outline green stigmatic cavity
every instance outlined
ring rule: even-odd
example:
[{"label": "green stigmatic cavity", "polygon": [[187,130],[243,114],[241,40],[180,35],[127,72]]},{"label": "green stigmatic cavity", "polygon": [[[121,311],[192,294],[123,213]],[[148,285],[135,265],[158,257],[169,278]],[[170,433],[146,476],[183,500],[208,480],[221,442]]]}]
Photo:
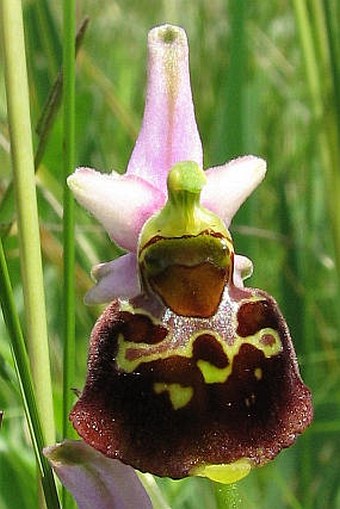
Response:
[{"label": "green stigmatic cavity", "polygon": [[233,245],[228,231],[219,217],[200,205],[200,193],[206,182],[205,174],[196,163],[188,161],[176,164],[168,174],[168,201],[162,210],[147,221],[142,230],[139,245],[138,257],[142,284],[145,291],[155,293],[163,304],[179,315],[204,318],[214,315],[220,302],[225,284],[231,279],[233,260]]}]

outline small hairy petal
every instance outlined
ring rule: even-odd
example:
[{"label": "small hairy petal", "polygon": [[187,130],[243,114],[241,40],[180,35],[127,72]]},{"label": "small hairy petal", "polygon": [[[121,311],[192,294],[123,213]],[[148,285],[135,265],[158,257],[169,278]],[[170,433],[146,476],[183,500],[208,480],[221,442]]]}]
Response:
[{"label": "small hairy petal", "polygon": [[252,275],[253,269],[253,265],[252,261],[248,258],[244,256],[235,254],[234,260],[234,264],[233,283],[238,287],[243,288],[244,286],[243,281]]},{"label": "small hairy petal", "polygon": [[126,172],[131,175],[137,175],[150,182],[162,191],[166,193],[166,182],[168,171],[175,163],[188,160],[197,162],[201,168],[203,165],[202,146],[196,123],[192,98],[188,61],[188,45],[186,35],[183,29],[168,25],[164,25],[149,31],[148,42],[149,57],[148,64],[148,78],[146,102],[142,126]]},{"label": "small hairy petal", "polygon": [[81,441],[66,440],[62,443],[44,449],[44,454],[49,460],[53,468],[63,484],[74,496],[80,509],[128,509],[135,507],[142,509],[152,509],[151,501],[133,469],[117,460],[108,459]]},{"label": "small hairy petal", "polygon": [[165,199],[164,195],[149,183],[139,177],[133,176],[120,175],[115,172],[109,175],[101,173],[89,168],[78,168],[67,180],[69,186],[79,203],[92,213],[103,226],[114,241],[120,246],[130,251],[136,251],[138,236],[144,222],[157,210],[163,205]]},{"label": "small hairy petal", "polygon": [[97,282],[95,286],[89,290],[85,297],[86,304],[97,304],[109,302],[116,298],[128,299],[137,296],[140,292],[140,286],[137,275],[137,261],[135,253],[129,253],[109,262],[100,264],[92,268],[92,276]]},{"label": "small hairy petal", "polygon": [[263,179],[266,172],[266,163],[263,159],[253,156],[243,156],[229,162],[224,165],[212,168],[206,171],[207,179],[207,185],[203,188],[202,195],[202,204],[220,216],[228,227],[234,215],[242,204]]}]

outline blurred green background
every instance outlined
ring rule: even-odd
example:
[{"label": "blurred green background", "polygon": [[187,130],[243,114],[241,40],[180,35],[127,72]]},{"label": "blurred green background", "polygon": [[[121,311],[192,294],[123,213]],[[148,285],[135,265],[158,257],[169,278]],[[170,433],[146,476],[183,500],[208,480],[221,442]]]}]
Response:
[{"label": "blurred green background", "polygon": [[[192,85],[198,123],[204,147],[205,167],[217,165],[237,155],[256,154],[268,160],[267,178],[236,215],[231,228],[237,252],[250,257],[254,263],[254,274],[247,284],[264,289],[276,298],[290,326],[303,377],[314,393],[315,422],[294,447],[281,453],[276,460],[239,483],[239,492],[244,508],[334,509],[340,507],[340,331],[339,262],[340,258],[339,131],[339,9],[336,0],[302,0],[267,2],[259,0],[82,0],[77,7],[78,25],[87,15],[90,21],[77,58],[76,107],[76,164],[91,166],[106,172],[112,169],[124,172],[142,119],[146,73],[146,40],[148,29],[168,21],[183,26],[189,38]],[[62,185],[62,111],[56,111],[55,121],[49,133],[37,175],[43,256],[57,427],[61,438],[62,350]],[[0,507],[6,509],[36,508],[35,465],[28,437],[5,326],[0,320],[0,407],[6,411],[0,435]],[[30,85],[32,126],[37,126],[48,96],[61,65],[62,53],[62,13],[59,3],[46,0],[23,1]],[[77,387],[81,388],[85,377],[88,336],[101,308],[85,307],[81,299],[91,283],[89,275],[92,264],[111,259],[121,251],[112,244],[100,226],[77,206],[77,319]],[[19,312],[23,307],[15,221],[8,229],[14,217],[13,195],[4,200],[11,175],[3,68],[0,64],[0,221]],[[219,501],[215,487],[206,480],[191,479],[182,481],[161,480],[160,484],[172,508],[181,509],[223,507],[223,492]],[[37,150],[40,137],[36,132],[34,142]]]}]

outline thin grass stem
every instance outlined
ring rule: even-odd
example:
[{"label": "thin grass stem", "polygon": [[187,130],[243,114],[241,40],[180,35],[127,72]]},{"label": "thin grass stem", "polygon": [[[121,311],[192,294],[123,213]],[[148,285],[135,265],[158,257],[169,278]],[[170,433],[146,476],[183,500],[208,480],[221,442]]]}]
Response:
[{"label": "thin grass stem", "polygon": [[306,3],[301,0],[293,0],[294,10],[300,38],[301,48],[303,53],[305,69],[315,115],[319,120],[322,113],[322,101],[321,86],[318,65],[318,61],[316,56],[315,45]]},{"label": "thin grass stem", "polygon": [[17,376],[25,414],[27,421],[31,439],[39,471],[42,481],[42,485],[46,504],[48,509],[55,509],[59,508],[59,504],[54,477],[48,462],[42,453],[44,443],[43,432],[38,412],[38,408],[33,385],[29,361],[18,315],[15,307],[14,298],[10,281],[2,240],[0,238],[0,301],[3,314],[11,342],[11,346],[15,369]]},{"label": "thin grass stem", "polygon": [[[66,183],[67,176],[73,171],[75,160],[75,54],[76,50],[75,39],[75,0],[64,0],[63,5],[64,40],[63,51],[63,163],[64,189],[63,206],[64,210],[63,221],[64,271],[64,340],[63,363],[63,436],[70,439],[75,435],[69,421],[68,416],[72,402],[72,394],[71,389],[74,385],[75,367],[75,284],[74,280],[75,274],[75,244],[74,240],[75,230],[74,207],[74,199]],[[74,506],[71,496],[63,488],[63,507],[66,509]]]},{"label": "thin grass stem", "polygon": [[75,130],[74,122],[75,96],[75,2],[71,0],[64,0],[63,6],[64,22],[63,75],[63,144],[64,208],[63,224],[64,238],[64,346],[63,395],[63,437],[69,437],[73,436],[68,418],[68,414],[70,410],[72,393],[71,389],[74,382],[75,362],[75,298],[74,271],[75,267],[74,218],[74,200],[66,184],[66,178],[74,168],[75,152],[74,134]]},{"label": "thin grass stem", "polygon": [[340,50],[339,37],[337,33],[337,26],[336,20],[339,20],[339,6],[337,2],[333,2],[330,0],[325,0],[324,7],[326,29],[325,31],[328,42],[329,53],[330,57],[330,68],[333,84],[334,105],[336,110],[336,118],[338,133],[340,133],[340,65],[339,61],[340,57]]},{"label": "thin grass stem", "polygon": [[50,19],[48,2],[41,0],[37,0],[35,3],[35,8],[36,10],[39,27],[41,42],[43,48],[44,54],[48,56],[47,65],[48,63],[48,72],[51,82],[53,79],[57,72],[58,66],[58,56],[56,50],[56,44],[53,39],[54,35],[55,35],[51,29],[51,19]]},{"label": "thin grass stem", "polygon": [[22,9],[21,0],[3,0],[1,4],[2,8],[1,17],[4,42],[5,74],[8,114],[10,130],[12,160],[16,201],[18,228],[20,244],[20,257],[25,308],[27,344],[36,396],[37,405],[43,428],[44,443],[50,444],[55,442],[55,431],[52,388],[50,372],[49,352],[43,280],[42,261],[41,257],[38,214],[36,195],[30,114]]},{"label": "thin grass stem", "polygon": [[[301,0],[294,0],[293,2],[301,49],[309,91],[312,115],[317,135],[320,161],[326,188],[330,227],[333,234],[334,252],[338,279],[340,275],[340,210],[338,204],[338,199],[340,187],[340,180],[338,170],[338,151],[334,142],[337,137],[336,124],[333,112],[327,111],[327,103],[331,98],[335,99],[329,77],[334,76],[331,48],[326,49],[325,44],[326,39],[324,35],[327,16],[325,9],[325,2],[314,1],[311,10],[307,9],[306,3]],[[313,496],[311,491],[313,471],[313,441],[308,433],[301,444],[301,495],[303,499],[303,507],[307,509],[313,506]],[[304,336],[306,343],[306,352],[313,349],[310,338],[313,337],[312,324],[306,312],[304,315]],[[312,380],[313,376],[307,364],[305,370],[307,379]],[[308,294],[305,300],[305,309],[310,308],[308,304],[313,296]],[[305,268],[304,272],[305,280],[309,277]]]},{"label": "thin grass stem", "polygon": [[[338,80],[338,64],[335,56],[334,40],[336,39],[330,18],[330,2],[323,2],[318,10],[323,13],[322,18],[325,22],[326,29],[329,46],[328,51],[318,52],[318,30],[313,30],[312,21],[308,13],[306,4],[301,0],[293,0],[295,14],[307,79],[315,125],[319,126],[318,133],[319,151],[322,168],[324,173],[328,197],[329,217],[331,228],[333,234],[334,252],[338,281],[340,281],[340,213],[338,196],[340,192],[339,155],[338,145],[340,136],[338,114],[339,93],[336,84]],[[326,109],[325,97],[329,103],[333,103],[335,107],[333,110]],[[324,75],[332,77],[334,86],[330,85],[329,80],[325,79]],[[318,15],[318,11],[314,7],[311,17]],[[314,26],[321,21],[320,20],[314,20]],[[322,61],[322,54],[325,60]]]}]

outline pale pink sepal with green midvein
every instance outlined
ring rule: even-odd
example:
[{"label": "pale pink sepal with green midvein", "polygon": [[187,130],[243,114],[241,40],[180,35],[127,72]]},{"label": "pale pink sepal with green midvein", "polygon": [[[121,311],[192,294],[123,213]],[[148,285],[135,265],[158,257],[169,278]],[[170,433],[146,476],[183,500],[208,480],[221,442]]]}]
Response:
[{"label": "pale pink sepal with green midvein", "polygon": [[150,30],[148,37],[148,75],[146,101],[142,126],[127,169],[127,174],[137,175],[150,182],[162,191],[166,192],[166,180],[169,169],[178,162],[189,160],[196,162],[203,168],[203,161],[202,146],[196,122],[191,89],[189,69],[188,44],[186,35],[183,29],[169,25],[164,25]]},{"label": "pale pink sepal with green midvein", "polygon": [[55,472],[63,484],[73,495],[78,505],[78,509],[130,509],[136,507],[140,509],[153,509],[150,499],[133,468],[128,466],[117,460],[109,459],[82,441],[75,441],[67,440],[62,443],[44,449],[44,454],[49,460]]}]

